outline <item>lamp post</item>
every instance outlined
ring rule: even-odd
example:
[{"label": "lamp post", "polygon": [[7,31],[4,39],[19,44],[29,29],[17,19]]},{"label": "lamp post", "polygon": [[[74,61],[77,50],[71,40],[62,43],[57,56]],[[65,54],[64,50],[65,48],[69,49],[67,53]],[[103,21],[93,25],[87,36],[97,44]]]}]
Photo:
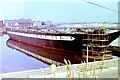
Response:
[{"label": "lamp post", "polygon": [[[89,52],[88,54],[89,50],[89,47],[91,47],[91,41],[89,41],[90,37],[91,36],[87,35],[88,40],[87,41],[87,51],[86,64],[88,70],[88,58]],[[87,34],[89,34],[88,31]]]},{"label": "lamp post", "polygon": [[87,55],[86,60],[87,68],[88,70],[88,44],[87,46]]},{"label": "lamp post", "polygon": [[[89,44],[87,40],[87,53],[86,62],[87,66],[86,64],[88,70],[88,50]],[[89,40],[89,35],[88,38]],[[87,33],[88,35],[88,32]]]}]

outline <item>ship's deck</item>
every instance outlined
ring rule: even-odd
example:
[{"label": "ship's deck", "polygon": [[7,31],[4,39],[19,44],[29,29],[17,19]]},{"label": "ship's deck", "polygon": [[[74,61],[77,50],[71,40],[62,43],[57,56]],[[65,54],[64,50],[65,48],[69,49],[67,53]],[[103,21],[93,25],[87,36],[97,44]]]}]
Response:
[{"label": "ship's deck", "polygon": [[32,33],[37,34],[45,34],[50,35],[54,34],[52,35],[59,34],[65,35],[72,34],[86,34],[86,32],[82,30],[78,29],[71,29],[67,28],[57,29],[53,28],[55,29],[45,29],[47,28],[40,29],[36,29],[22,28],[8,28],[9,30],[17,32],[31,33],[34,34]]}]

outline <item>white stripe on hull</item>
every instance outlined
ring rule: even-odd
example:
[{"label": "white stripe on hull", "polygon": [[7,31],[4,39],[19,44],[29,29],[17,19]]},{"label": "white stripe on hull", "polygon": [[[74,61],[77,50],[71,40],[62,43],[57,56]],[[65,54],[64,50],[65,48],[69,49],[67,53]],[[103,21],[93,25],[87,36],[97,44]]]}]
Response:
[{"label": "white stripe on hull", "polygon": [[57,36],[47,35],[33,34],[23,33],[17,32],[7,31],[8,34],[11,34],[21,36],[35,38],[43,39],[52,40],[60,40],[69,41],[73,41],[75,38],[71,36]]}]

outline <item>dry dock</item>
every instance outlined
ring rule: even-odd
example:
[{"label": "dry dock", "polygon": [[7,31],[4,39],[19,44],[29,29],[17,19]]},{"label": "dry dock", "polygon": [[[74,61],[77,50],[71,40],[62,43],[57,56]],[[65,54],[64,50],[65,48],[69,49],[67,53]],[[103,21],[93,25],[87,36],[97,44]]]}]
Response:
[{"label": "dry dock", "polygon": [[[120,70],[118,68],[118,59],[110,59],[112,60],[97,61],[93,62],[89,62],[88,65],[88,69],[87,67],[85,71],[85,69],[86,63],[78,64],[74,64],[69,67],[71,67],[71,71],[73,71],[73,78],[96,78],[94,77],[99,78],[116,78],[120,77],[120,72],[118,75],[118,73]],[[67,76],[69,73],[69,71],[67,71],[66,66],[59,66],[61,67],[57,67],[55,72],[51,72],[50,69],[50,68],[41,69],[33,70],[24,71],[9,73],[0,74],[0,77],[3,78],[68,78]]]}]

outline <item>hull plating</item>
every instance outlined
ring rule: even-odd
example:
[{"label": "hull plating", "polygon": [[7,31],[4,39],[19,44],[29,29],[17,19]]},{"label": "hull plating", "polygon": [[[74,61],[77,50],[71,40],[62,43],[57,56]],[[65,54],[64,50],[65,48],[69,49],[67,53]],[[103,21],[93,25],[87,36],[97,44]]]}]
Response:
[{"label": "hull plating", "polygon": [[72,41],[57,40],[49,40],[45,39],[33,38],[21,36],[16,35],[12,34],[8,34],[10,37],[12,39],[25,43],[32,45],[39,46],[37,47],[42,47],[50,49],[59,50],[70,52],[75,52],[73,53],[80,55],[78,56],[82,56],[82,40],[83,40],[81,35],[74,37],[76,38]]}]

